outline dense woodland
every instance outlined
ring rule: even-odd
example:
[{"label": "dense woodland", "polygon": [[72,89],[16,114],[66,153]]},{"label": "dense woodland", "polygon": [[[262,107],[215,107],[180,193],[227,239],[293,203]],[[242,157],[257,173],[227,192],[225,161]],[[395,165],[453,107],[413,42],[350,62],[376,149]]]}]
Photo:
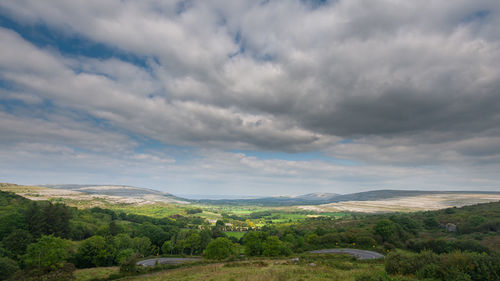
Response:
[{"label": "dense woodland", "polygon": [[[203,218],[179,215],[163,218],[155,218],[124,213],[101,208],[79,209],[45,201],[32,201],[9,192],[0,192],[0,280],[71,280],[74,269],[118,265],[121,269],[121,275],[136,274],[142,270],[134,266],[138,259],[151,256],[184,255],[202,255],[208,260],[245,259],[255,257],[277,257],[288,256],[316,249],[346,247],[374,250],[388,255],[385,262],[386,273],[402,276],[406,275],[421,279],[452,280],[500,280],[500,259],[498,254],[500,243],[500,202],[428,212],[404,214],[366,215],[359,214],[341,219],[323,217],[313,218],[297,223],[267,225],[257,230],[250,230],[241,238],[229,237],[223,232],[225,221],[220,220],[214,225],[207,224]],[[192,213],[202,212],[202,209],[193,209]],[[446,224],[456,226],[456,228],[446,228]]]}]

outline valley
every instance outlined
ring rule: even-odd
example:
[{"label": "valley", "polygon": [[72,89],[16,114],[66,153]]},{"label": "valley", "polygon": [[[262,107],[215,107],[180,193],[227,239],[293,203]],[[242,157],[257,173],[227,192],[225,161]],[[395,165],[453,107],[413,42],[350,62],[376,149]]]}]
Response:
[{"label": "valley", "polygon": [[[451,280],[461,274],[467,274],[471,280],[493,280],[500,275],[500,198],[497,192],[423,192],[391,191],[392,195],[384,199],[385,190],[355,194],[326,196],[320,195],[316,201],[314,193],[304,196],[310,205],[283,205],[284,197],[280,197],[281,203],[270,204],[270,199],[245,201],[232,204],[226,200],[214,201],[187,200],[167,193],[135,187],[106,185],[28,186],[0,183],[0,266],[5,266],[4,276],[11,276],[10,280],[71,280],[82,281],[127,280],[337,280],[420,280],[424,279]],[[481,272],[469,269],[464,264],[481,264]],[[421,260],[433,261],[432,270],[422,265]],[[338,202],[324,203],[324,199]]]}]

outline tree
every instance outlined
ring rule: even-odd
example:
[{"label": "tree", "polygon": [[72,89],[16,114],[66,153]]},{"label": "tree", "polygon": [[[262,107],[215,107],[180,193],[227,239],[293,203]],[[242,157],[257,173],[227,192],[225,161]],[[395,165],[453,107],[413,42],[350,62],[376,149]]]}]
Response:
[{"label": "tree", "polygon": [[137,232],[137,236],[147,237],[150,239],[151,243],[160,247],[164,242],[165,241],[170,239],[171,238],[169,234],[170,233],[165,232],[161,227],[154,225],[150,223],[147,223],[140,226]]},{"label": "tree", "polygon": [[7,236],[2,240],[3,247],[10,252],[13,258],[17,258],[19,256],[23,255],[26,251],[28,245],[34,242],[33,236],[27,231],[22,229],[16,229]]},{"label": "tree", "polygon": [[223,221],[221,220],[217,220],[215,225],[215,229],[219,230],[223,230],[225,227],[225,225]]},{"label": "tree", "polygon": [[174,249],[174,245],[172,241],[170,240],[164,242],[161,248],[163,254],[171,254]]},{"label": "tree", "polygon": [[204,252],[204,256],[208,259],[219,260],[223,260],[228,258],[233,255],[235,255],[235,249],[234,245],[229,239],[221,237],[211,241],[208,245]]},{"label": "tree", "polygon": [[31,202],[26,210],[24,214],[25,215],[25,219],[28,225],[28,229],[32,235],[38,237],[43,233],[44,227],[44,219],[43,214],[41,211],[41,209],[36,202]]},{"label": "tree", "polygon": [[243,241],[245,248],[245,254],[248,256],[258,256],[262,255],[263,250],[263,246],[262,244],[266,237],[266,234],[262,232],[258,232],[252,231],[247,233],[246,233],[244,237],[243,236]]},{"label": "tree", "polygon": [[117,257],[117,261],[120,266],[120,272],[124,272],[128,273],[137,271],[136,270],[137,254],[133,249],[125,249],[120,252]]},{"label": "tree", "polygon": [[427,229],[437,228],[439,225],[439,223],[435,217],[436,216],[428,216],[423,220],[424,224]]},{"label": "tree", "polygon": [[314,233],[310,233],[306,235],[305,238],[306,243],[314,247],[319,245],[320,240],[319,239],[318,235]]},{"label": "tree", "polygon": [[72,212],[70,208],[62,204],[57,203],[55,204],[49,203],[44,206],[32,201],[26,210],[24,214],[29,230],[34,236],[54,234],[55,236],[64,237],[69,237],[70,231],[70,226],[69,221],[72,216]]},{"label": "tree", "polygon": [[188,248],[190,251],[190,255],[193,255],[193,253],[198,251],[200,248],[201,238],[198,232],[194,231],[190,233],[190,234],[184,241],[185,248]]},{"label": "tree", "polygon": [[192,209],[187,209],[186,212],[188,214],[194,214],[201,213],[204,211],[200,208],[196,208]]},{"label": "tree", "polygon": [[319,238],[319,242],[324,246],[331,246],[338,245],[338,244],[340,241],[340,236],[336,233],[328,233],[320,237]]},{"label": "tree", "polygon": [[113,261],[113,250],[111,247],[102,236],[93,236],[85,240],[84,240],[78,249],[76,255],[78,266],[82,267],[105,266],[112,265]]},{"label": "tree", "polygon": [[212,236],[213,234],[211,230],[206,229],[199,232],[199,233],[201,241],[200,242],[200,249],[205,249],[211,240],[212,240]]},{"label": "tree", "polygon": [[44,217],[44,224],[45,228],[44,230],[44,234],[53,234],[56,236],[68,238],[70,233],[70,229],[69,220],[71,219],[72,215],[71,209],[63,204],[59,203],[54,204],[50,203],[43,209]]},{"label": "tree", "polygon": [[121,233],[123,234],[119,234],[113,237],[113,242],[112,240],[113,247],[117,253],[125,249],[134,248],[134,242],[132,238],[127,234],[125,234]]},{"label": "tree", "polygon": [[52,269],[55,269],[63,266],[65,261],[70,257],[70,253],[69,249],[71,245],[69,241],[50,235],[48,236],[43,236],[35,243],[30,244],[27,248],[26,253],[23,258],[25,264],[29,267],[44,267]]},{"label": "tree", "polygon": [[487,221],[485,217],[477,215],[474,215],[469,218],[467,222],[470,226],[475,227],[476,227],[483,223]]},{"label": "tree", "polygon": [[111,221],[109,224],[109,233],[111,236],[115,236],[123,231],[120,225],[117,225],[115,221]]},{"label": "tree", "polygon": [[360,246],[362,246],[367,247],[376,245],[376,241],[368,234],[361,234],[356,237],[356,243]]},{"label": "tree", "polygon": [[0,257],[0,280],[6,280],[13,274],[19,270],[17,263],[13,260],[9,258],[5,257]]},{"label": "tree", "polygon": [[263,250],[263,255],[266,256],[277,256],[288,255],[292,252],[289,249],[284,246],[277,236],[270,236],[263,242],[262,246]]},{"label": "tree", "polygon": [[253,222],[248,219],[245,220],[245,221],[249,228],[254,228],[255,226]]},{"label": "tree", "polygon": [[378,221],[376,225],[375,224],[374,232],[379,235],[386,241],[390,240],[390,239],[395,233],[396,229],[395,224],[391,221],[387,219],[383,219],[379,221]]},{"label": "tree", "polygon": [[151,242],[149,238],[147,237],[134,237],[133,240],[133,248],[142,256],[146,256],[150,254],[151,252]]}]

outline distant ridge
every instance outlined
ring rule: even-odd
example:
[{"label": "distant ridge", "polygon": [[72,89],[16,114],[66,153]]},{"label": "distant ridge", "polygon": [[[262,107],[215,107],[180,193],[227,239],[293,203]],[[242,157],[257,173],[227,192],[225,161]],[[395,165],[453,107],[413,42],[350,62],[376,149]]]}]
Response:
[{"label": "distant ridge", "polygon": [[317,205],[349,201],[367,201],[388,199],[400,197],[409,197],[422,195],[443,194],[500,194],[500,192],[492,191],[430,191],[408,190],[375,190],[370,191],[341,195],[333,193],[313,193],[297,196],[285,196],[267,197],[252,199],[233,199],[211,200],[194,200],[199,203],[216,204],[251,205],[272,206],[312,205]]},{"label": "distant ridge", "polygon": [[55,185],[39,185],[37,186],[59,189],[71,190],[89,194],[105,195],[112,196],[130,197],[139,198],[146,198],[165,199],[159,201],[173,202],[182,203],[182,202],[186,203],[190,201],[190,200],[179,197],[169,193],[147,188],[136,187],[132,186],[120,185],[95,185],[73,184],[57,184]]}]

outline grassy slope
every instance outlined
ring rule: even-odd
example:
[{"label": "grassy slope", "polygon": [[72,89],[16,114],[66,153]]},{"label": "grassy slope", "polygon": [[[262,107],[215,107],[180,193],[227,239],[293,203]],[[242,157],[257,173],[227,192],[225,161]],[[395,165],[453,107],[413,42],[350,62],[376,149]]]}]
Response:
[{"label": "grassy slope", "polygon": [[[30,186],[24,186],[12,184],[0,184],[0,190],[12,192],[31,199],[46,199],[52,202],[56,202],[81,209],[85,209],[95,207],[105,208],[120,212],[131,214],[143,215],[158,218],[168,217],[179,214],[186,216],[202,217],[206,219],[215,220],[222,219],[221,213],[225,213],[240,216],[247,216],[253,212],[270,211],[273,215],[259,219],[252,219],[252,222],[257,226],[261,227],[271,220],[274,223],[287,223],[290,221],[296,222],[305,220],[312,212],[308,212],[291,207],[273,207],[251,206],[209,205],[203,205],[191,204],[187,205],[170,203],[158,202],[151,204],[145,204],[141,205],[135,204],[128,204],[111,202],[104,198],[98,198],[92,197],[86,194],[66,196],[58,196],[63,190],[53,189],[44,187]],[[204,213],[191,214],[193,215],[186,214],[186,210],[193,208],[202,208]],[[325,213],[321,215],[340,217],[347,213],[339,212],[337,213]]]},{"label": "grassy slope", "polygon": [[113,267],[101,267],[95,268],[79,269],[74,272],[75,281],[88,281],[97,278],[106,278],[112,274],[120,272],[119,271],[119,267],[115,266]]},{"label": "grassy slope", "polygon": [[149,281],[172,280],[184,281],[191,280],[215,280],[219,281],[240,280],[256,281],[261,280],[306,280],[310,281],[319,280],[340,280],[345,281],[354,280],[361,275],[372,274],[383,274],[384,270],[383,261],[355,261],[349,257],[338,255],[328,255],[311,258],[301,258],[301,262],[297,264],[290,263],[288,259],[274,260],[257,260],[241,262],[210,264],[163,271],[158,273],[127,278],[122,280],[145,280]]}]

